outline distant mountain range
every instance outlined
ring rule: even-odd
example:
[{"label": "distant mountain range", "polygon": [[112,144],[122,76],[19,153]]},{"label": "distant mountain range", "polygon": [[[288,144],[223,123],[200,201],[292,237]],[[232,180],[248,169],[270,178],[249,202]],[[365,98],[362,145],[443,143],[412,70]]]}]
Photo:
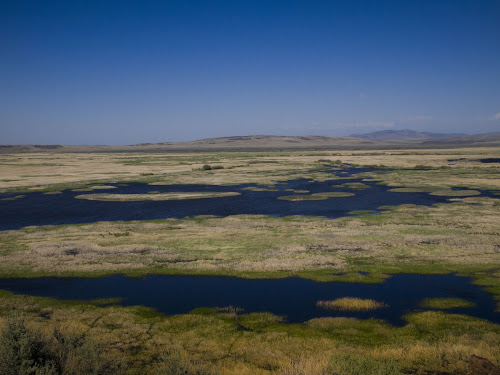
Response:
[{"label": "distant mountain range", "polygon": [[132,145],[115,146],[56,145],[0,145],[0,154],[6,153],[41,152],[55,153],[66,152],[187,152],[252,151],[335,150],[403,149],[422,148],[490,147],[500,147],[500,132],[474,135],[456,134],[446,134],[423,132],[418,132],[410,130],[390,130],[364,134],[358,134],[347,137],[315,136],[289,136],[257,135],[211,138],[187,142],[144,143]]},{"label": "distant mountain range", "polygon": [[470,136],[468,134],[458,133],[454,133],[448,134],[444,133],[420,132],[407,129],[403,130],[389,130],[377,131],[369,133],[361,134],[353,134],[348,137],[370,140],[379,141],[411,139],[441,138],[460,137],[466,136]]}]

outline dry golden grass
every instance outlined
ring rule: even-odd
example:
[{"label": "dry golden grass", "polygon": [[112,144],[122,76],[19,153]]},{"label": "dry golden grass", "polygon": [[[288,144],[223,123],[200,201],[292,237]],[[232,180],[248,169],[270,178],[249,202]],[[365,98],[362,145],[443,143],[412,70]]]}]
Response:
[{"label": "dry golden grass", "polygon": [[[0,154],[0,191],[10,191],[14,189],[35,190],[111,182],[118,182],[148,179],[160,184],[183,183],[206,184],[222,184],[257,183],[268,185],[287,178],[276,174],[294,174],[293,178],[300,177],[311,169],[320,165],[315,154],[309,156],[302,153],[288,154],[249,154],[245,153],[223,154],[209,153],[203,154],[193,153],[158,154],[114,153],[88,153],[84,154]],[[205,163],[215,166],[224,166],[224,169],[208,171],[200,170]]]},{"label": "dry golden grass", "polygon": [[[377,176],[393,186],[411,187],[416,178],[423,185],[446,187],[464,185],[474,187],[479,186],[500,187],[498,180],[493,175],[479,176],[478,171],[494,168],[499,165],[481,163],[478,159],[490,157],[500,157],[500,148],[465,148],[463,149],[420,150],[348,151],[310,151],[235,153],[76,153],[0,154],[0,191],[7,191],[15,189],[27,189],[36,190],[77,185],[127,181],[147,178],[162,183],[184,183],[229,184],[248,183],[273,184],[280,180],[304,177],[318,180],[331,179],[331,175],[310,171],[326,164],[324,160],[338,161],[359,165],[383,165],[393,168],[412,168],[417,165],[427,165],[434,168],[445,167],[453,171],[466,170],[471,172],[448,176],[444,184],[436,178],[436,170],[413,170],[404,175]],[[198,170],[205,164],[224,167],[224,169],[209,171]]]},{"label": "dry golden grass", "polygon": [[331,300],[323,300],[317,301],[316,306],[323,309],[332,310],[355,311],[365,311],[374,310],[386,307],[384,303],[379,302],[372,299],[362,299],[354,297],[344,297],[339,299]]}]

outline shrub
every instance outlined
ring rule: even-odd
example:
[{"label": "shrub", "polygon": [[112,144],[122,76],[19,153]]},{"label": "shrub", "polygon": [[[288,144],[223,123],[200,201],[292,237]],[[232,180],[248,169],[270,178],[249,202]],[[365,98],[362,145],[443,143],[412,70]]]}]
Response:
[{"label": "shrub", "polygon": [[24,318],[17,316],[7,318],[6,326],[0,335],[0,374],[5,375],[98,375],[107,373],[101,359],[101,352],[100,345],[88,339],[83,335],[63,333],[56,329],[49,341],[43,338],[39,331],[28,329],[25,324]]},{"label": "shrub", "polygon": [[55,358],[51,354],[47,348],[47,344],[42,338],[38,331],[33,331],[27,328],[22,317],[16,316],[7,319],[5,328],[3,329],[0,340],[0,373],[4,375],[41,375],[58,374]]},{"label": "shrub", "polygon": [[212,167],[210,165],[206,164],[200,169],[205,170],[212,170]]},{"label": "shrub", "polygon": [[101,348],[99,343],[93,341],[80,334],[65,334],[56,329],[53,334],[56,343],[53,349],[59,369],[61,374],[81,374],[98,375],[106,373],[101,359]]}]

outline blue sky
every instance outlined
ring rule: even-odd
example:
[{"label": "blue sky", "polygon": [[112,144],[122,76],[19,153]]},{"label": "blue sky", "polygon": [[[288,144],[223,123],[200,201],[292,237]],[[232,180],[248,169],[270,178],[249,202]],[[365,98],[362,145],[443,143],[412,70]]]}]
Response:
[{"label": "blue sky", "polygon": [[258,134],[293,135],[342,135],[379,130],[409,128],[422,131],[476,133],[500,130],[500,1],[496,0],[299,1],[259,0],[237,1],[126,1],[49,1],[4,0],[0,4],[0,143],[79,144],[130,144],[144,142],[184,141],[210,137]]}]

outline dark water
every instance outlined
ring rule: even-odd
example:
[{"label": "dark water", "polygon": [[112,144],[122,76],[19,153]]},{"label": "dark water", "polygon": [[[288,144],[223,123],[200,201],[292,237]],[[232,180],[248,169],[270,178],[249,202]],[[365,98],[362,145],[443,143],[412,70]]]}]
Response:
[{"label": "dark water", "polygon": [[[398,193],[387,191],[391,188],[372,181],[351,178],[349,179],[315,182],[305,179],[287,181],[276,185],[277,192],[264,191],[264,192],[245,190],[244,188],[257,185],[249,184],[230,186],[204,185],[150,185],[143,183],[131,183],[124,186],[112,184],[118,188],[107,190],[97,190],[90,192],[74,192],[68,189],[57,195],[46,195],[40,192],[29,193],[23,198],[12,200],[1,200],[19,195],[11,193],[0,195],[0,226],[0,230],[16,229],[31,225],[49,225],[87,223],[101,221],[113,221],[148,220],[170,218],[180,218],[204,215],[224,216],[242,214],[260,214],[280,217],[294,215],[323,216],[329,218],[336,218],[348,215],[350,211],[367,210],[379,212],[379,207],[385,205],[413,204],[430,206],[436,203],[449,202],[447,197],[432,196],[427,193]],[[150,191],[169,192],[190,192],[194,191],[215,192],[241,192],[240,196],[199,199],[160,201],[114,202],[91,201],[73,198],[78,195],[98,193],[121,194],[144,194]],[[290,201],[277,199],[279,196],[296,194],[285,189],[308,190],[312,193],[340,191],[352,192],[356,196],[341,198],[333,198],[317,201]],[[365,190],[354,190],[344,187],[336,188],[332,186],[349,182],[363,182],[371,187]],[[370,170],[366,169],[352,168],[348,170],[329,172],[344,177]],[[481,192],[484,196],[491,193]]]},{"label": "dark water", "polygon": [[[200,276],[178,276],[150,275],[143,278],[131,278],[118,275],[100,278],[46,278],[24,279],[0,279],[0,288],[16,293],[65,299],[87,300],[105,298],[122,298],[121,304],[125,306],[140,305],[151,307],[164,314],[182,314],[199,307],[220,307],[231,306],[243,308],[245,313],[256,312],[268,312],[285,317],[287,322],[303,322],[315,317],[334,316],[342,316],[383,319],[394,325],[403,325],[402,316],[407,313],[422,310],[419,305],[424,298],[453,297],[465,299],[475,304],[475,307],[453,309],[448,311],[482,318],[500,324],[500,314],[494,312],[496,306],[493,297],[477,286],[472,284],[470,279],[453,275],[426,275],[398,274],[380,284],[345,283],[335,282],[322,283],[298,278],[291,278],[275,280],[253,280],[228,277]],[[386,303],[389,307],[367,312],[351,312],[329,311],[316,307],[317,300],[330,300],[347,296],[362,298],[369,298]]]},{"label": "dark water", "polygon": [[485,163],[500,163],[500,158],[483,158],[485,159],[480,159],[480,162]]}]

